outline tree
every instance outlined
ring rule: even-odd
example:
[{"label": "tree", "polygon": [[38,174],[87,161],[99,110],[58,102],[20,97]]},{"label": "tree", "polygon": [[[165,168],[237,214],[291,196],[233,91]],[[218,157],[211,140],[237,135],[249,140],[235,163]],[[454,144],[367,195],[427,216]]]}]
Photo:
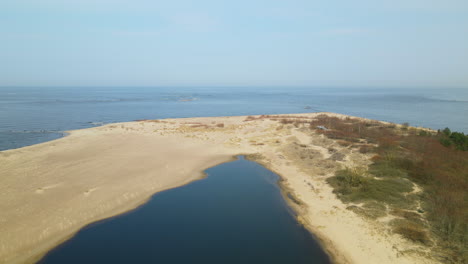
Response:
[{"label": "tree", "polygon": [[447,127],[442,131],[446,136],[450,136],[451,134],[451,130]]}]

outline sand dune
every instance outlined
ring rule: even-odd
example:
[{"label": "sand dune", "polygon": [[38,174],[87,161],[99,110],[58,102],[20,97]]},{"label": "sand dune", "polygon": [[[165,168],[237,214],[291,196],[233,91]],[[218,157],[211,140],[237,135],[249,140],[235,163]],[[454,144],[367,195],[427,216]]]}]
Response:
[{"label": "sand dune", "polygon": [[[0,263],[30,263],[38,260],[44,253],[65,240],[89,223],[131,210],[144,202],[154,193],[186,184],[203,176],[203,170],[229,160],[236,154],[262,154],[251,157],[282,176],[282,187],[295,199],[289,203],[299,212],[299,220],[318,236],[329,253],[338,263],[431,263],[426,259],[413,255],[400,253],[416,246],[385,229],[356,215],[337,199],[324,180],[342,166],[369,165],[368,156],[340,146],[333,141],[317,134],[307,134],[292,125],[284,125],[268,118],[226,117],[171,119],[110,124],[100,127],[73,131],[65,138],[19,149],[0,152]],[[313,162],[306,166],[296,157],[293,149],[286,147],[292,144],[308,144]],[[331,159],[330,147],[343,154],[343,159]],[[301,114],[295,116],[313,118],[318,114]]]}]

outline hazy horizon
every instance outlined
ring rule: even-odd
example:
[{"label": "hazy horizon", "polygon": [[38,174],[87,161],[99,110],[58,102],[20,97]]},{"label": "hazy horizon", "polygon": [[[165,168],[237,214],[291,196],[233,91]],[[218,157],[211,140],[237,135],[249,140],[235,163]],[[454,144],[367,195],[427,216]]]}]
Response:
[{"label": "hazy horizon", "polygon": [[357,0],[352,2],[295,0],[286,2],[273,0],[223,2],[211,0],[192,1],[106,0],[100,1],[18,0],[0,2],[0,39],[2,46],[0,53],[0,87],[31,87],[35,86],[64,87],[151,87],[166,86],[184,87],[215,86],[232,87],[247,86],[304,87],[419,88],[468,88],[468,2],[459,0],[437,1],[408,0],[384,1]]},{"label": "hazy horizon", "polygon": [[449,89],[467,89],[468,85],[460,86],[448,86],[444,85],[424,86],[420,85],[416,86],[404,85],[400,86],[368,85],[358,85],[350,86],[342,85],[338,86],[326,85],[277,85],[273,84],[235,85],[217,85],[213,84],[201,85],[177,85],[172,85],[82,85],[78,86],[74,85],[6,85],[0,86],[0,89],[5,88],[71,88],[69,89],[78,88],[156,88],[172,88],[176,89],[193,88],[193,89],[200,88],[226,89],[231,88],[242,88],[279,89],[283,88],[306,89],[361,89],[365,90],[370,89],[382,90],[389,89],[399,89],[404,90],[408,89],[417,90],[430,89],[428,90]]}]

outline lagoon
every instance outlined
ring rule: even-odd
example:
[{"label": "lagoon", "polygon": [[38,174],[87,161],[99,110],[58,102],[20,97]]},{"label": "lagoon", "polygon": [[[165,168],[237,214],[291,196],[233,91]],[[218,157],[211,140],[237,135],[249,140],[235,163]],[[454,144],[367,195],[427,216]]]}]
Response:
[{"label": "lagoon", "polygon": [[330,263],[329,259],[314,237],[296,221],[294,214],[284,200],[277,183],[279,179],[277,175],[258,164],[247,160],[240,156],[237,160],[208,169],[206,178],[181,187],[155,194],[146,204],[126,214],[92,224],[82,230],[71,239],[50,252],[39,263],[43,264],[62,263],[299,263]]}]

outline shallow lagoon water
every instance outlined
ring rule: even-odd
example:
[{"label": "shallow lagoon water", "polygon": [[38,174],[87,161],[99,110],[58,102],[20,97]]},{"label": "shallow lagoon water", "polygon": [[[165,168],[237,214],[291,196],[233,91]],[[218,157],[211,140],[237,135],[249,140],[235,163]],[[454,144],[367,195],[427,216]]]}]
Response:
[{"label": "shallow lagoon water", "polygon": [[50,252],[39,262],[43,264],[64,263],[215,263],[312,263],[321,264],[331,262],[312,235],[297,222],[292,212],[285,202],[277,185],[278,176],[258,164],[240,158],[235,161],[222,164],[207,170],[207,178],[181,187],[155,194],[146,204],[131,212],[90,225],[82,230],[70,240]]}]

